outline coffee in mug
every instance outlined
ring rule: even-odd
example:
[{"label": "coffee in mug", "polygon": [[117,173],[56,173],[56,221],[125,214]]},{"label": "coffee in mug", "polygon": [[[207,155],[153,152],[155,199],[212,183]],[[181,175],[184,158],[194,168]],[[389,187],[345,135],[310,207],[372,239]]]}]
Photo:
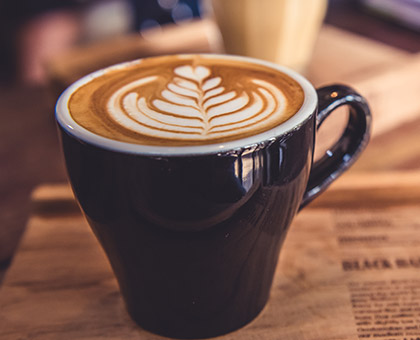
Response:
[{"label": "coffee in mug", "polygon": [[[174,56],[141,60],[111,71],[100,77],[94,79],[76,90],[70,98],[68,108],[73,119],[88,130],[101,136],[125,142],[147,145],[188,145],[211,144],[251,136],[268,130],[286,121],[298,111],[303,104],[304,94],[299,83],[280,71],[276,72],[266,66],[253,64],[246,61],[221,60],[204,56]],[[86,107],[95,107],[95,110],[86,111]]]},{"label": "coffee in mug", "polygon": [[[222,55],[175,55],[143,59],[110,67],[87,76],[69,87],[57,102],[56,115],[69,178],[76,198],[88,222],[107,255],[116,277],[129,314],[136,323],[145,329],[163,335],[179,338],[206,338],[233,331],[252,321],[262,310],[267,302],[280,250],[292,220],[296,213],[318,195],[356,160],[367,144],[370,127],[370,112],[365,100],[351,88],[341,85],[334,85],[315,90],[307,80],[295,72],[275,64],[255,59]],[[331,147],[327,155],[312,164],[316,130],[335,108],[347,104],[350,108],[348,125],[339,141]]]}]

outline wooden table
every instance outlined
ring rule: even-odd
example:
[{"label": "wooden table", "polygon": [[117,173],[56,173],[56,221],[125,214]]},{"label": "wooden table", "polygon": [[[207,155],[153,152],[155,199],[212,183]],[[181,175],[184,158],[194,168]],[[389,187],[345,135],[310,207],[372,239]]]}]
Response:
[{"label": "wooden table", "polygon": [[[385,327],[399,327],[401,335],[398,339],[420,336],[420,302],[420,282],[418,274],[420,263],[420,172],[370,174],[346,174],[318,199],[300,212],[294,219],[283,245],[268,304],[257,318],[240,330],[215,338],[221,340],[248,340],[261,339],[352,340],[368,336],[380,340],[388,340],[392,338],[373,334],[387,333],[370,330]],[[22,339],[70,339],[136,339],[165,340],[166,338],[152,334],[137,326],[128,316],[114,276],[102,250],[79,210],[68,185],[41,186],[32,194],[33,211],[25,236],[0,292],[0,338],[5,340]]]}]

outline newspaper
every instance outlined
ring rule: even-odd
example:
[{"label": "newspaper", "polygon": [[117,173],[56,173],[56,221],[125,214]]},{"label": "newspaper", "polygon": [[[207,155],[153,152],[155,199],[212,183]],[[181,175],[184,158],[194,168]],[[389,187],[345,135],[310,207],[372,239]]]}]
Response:
[{"label": "newspaper", "polygon": [[[361,195],[358,205],[349,208],[323,207],[304,210],[297,217],[286,240],[280,259],[280,264],[273,289],[272,303],[278,305],[272,307],[273,316],[270,322],[276,329],[275,333],[285,335],[284,339],[369,339],[392,340],[420,340],[420,201],[413,200],[406,204],[386,204],[371,208]],[[385,197],[381,197],[382,202],[386,202]]]}]

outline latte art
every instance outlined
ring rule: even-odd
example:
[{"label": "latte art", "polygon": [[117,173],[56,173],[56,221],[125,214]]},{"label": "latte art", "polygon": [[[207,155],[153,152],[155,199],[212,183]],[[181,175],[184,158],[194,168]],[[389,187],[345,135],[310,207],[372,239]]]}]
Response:
[{"label": "latte art", "polygon": [[250,64],[252,69],[245,63],[237,63],[196,56],[150,58],[123,68],[110,71],[86,84],[73,94],[69,104],[69,110],[76,122],[95,133],[110,138],[133,143],[152,145],[189,145],[213,143],[240,138],[267,130],[285,121],[299,109],[303,101],[303,91],[295,81],[278,71],[274,74],[263,66]]},{"label": "latte art", "polygon": [[161,92],[162,99],[151,100],[141,95],[142,85],[156,81],[157,76],[147,77],[131,82],[115,92],[110,99],[107,107],[110,117],[118,124],[137,133],[168,139],[207,139],[211,137],[222,137],[237,133],[238,129],[244,130],[253,129],[260,123],[269,124],[271,119],[277,119],[283,112],[285,101],[283,94],[274,86],[266,81],[255,79],[251,81],[257,86],[256,90],[239,92],[234,90],[227,90],[223,85],[223,80],[219,77],[212,77],[210,69],[203,66],[179,66],[174,71],[174,77]]}]

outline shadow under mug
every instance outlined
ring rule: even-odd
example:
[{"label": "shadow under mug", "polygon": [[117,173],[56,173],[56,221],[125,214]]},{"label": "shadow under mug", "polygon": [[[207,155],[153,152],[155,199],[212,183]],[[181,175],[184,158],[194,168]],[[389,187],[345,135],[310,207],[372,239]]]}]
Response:
[{"label": "shadow under mug", "polygon": [[[147,330],[166,336],[180,338],[201,338],[217,336],[237,329],[254,319],[261,311],[267,302],[281,246],[294,215],[319,194],[353,163],[368,143],[371,117],[366,101],[351,88],[341,85],[333,85],[315,90],[306,79],[294,72],[270,63],[244,58],[250,62],[260,63],[284,72],[299,82],[305,92],[305,102],[300,111],[287,122],[267,133],[223,144],[200,147],[152,148],[110,141],[87,132],[73,121],[67,109],[67,102],[72,91],[86,81],[82,79],[63,93],[57,105],[56,114],[69,178],[76,197],[91,227],[105,251],[116,276],[129,313],[134,321]],[[347,126],[341,137],[324,156],[313,164],[313,152],[316,131],[333,110],[342,105],[350,106]]]}]

